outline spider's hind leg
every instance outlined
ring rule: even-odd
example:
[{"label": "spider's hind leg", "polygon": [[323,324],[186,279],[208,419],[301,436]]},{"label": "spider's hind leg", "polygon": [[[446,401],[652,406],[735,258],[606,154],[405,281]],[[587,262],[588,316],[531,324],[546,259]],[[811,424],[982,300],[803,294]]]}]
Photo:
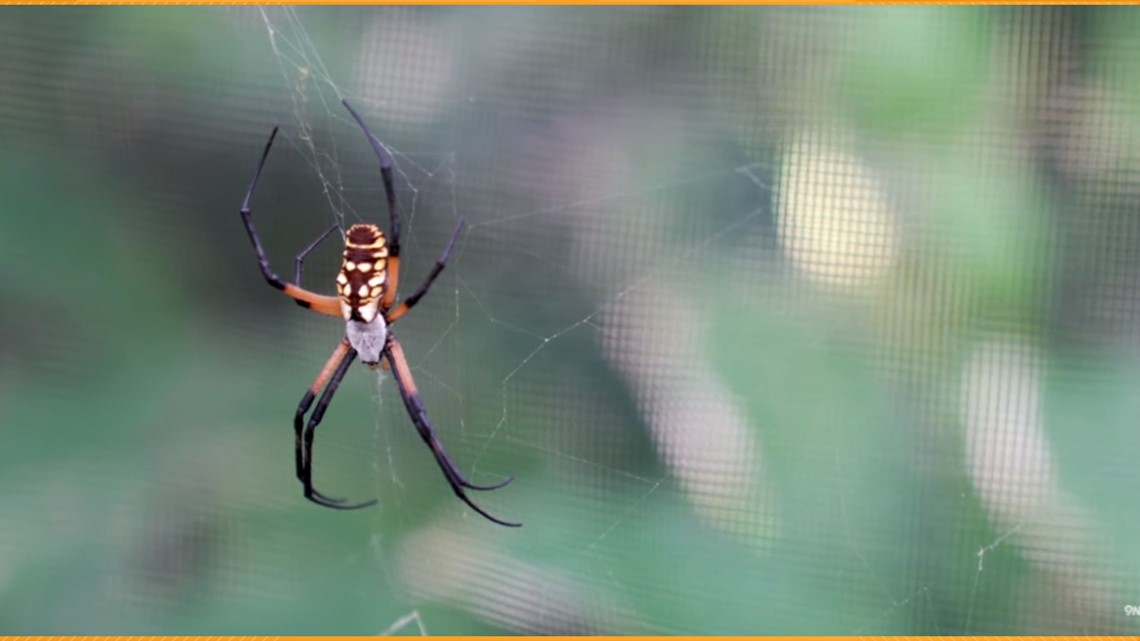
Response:
[{"label": "spider's hind leg", "polygon": [[[270,151],[273,142],[279,130],[275,127],[270,135],[253,176],[250,182],[239,212],[251,242],[263,276],[269,284],[292,298],[301,306],[325,315],[341,316],[339,297],[334,296],[324,296],[302,289],[299,284],[285,282],[271,267],[253,222],[250,202]],[[305,255],[331,233],[331,229],[325,233],[298,257],[297,275],[299,279],[300,265]]]}]

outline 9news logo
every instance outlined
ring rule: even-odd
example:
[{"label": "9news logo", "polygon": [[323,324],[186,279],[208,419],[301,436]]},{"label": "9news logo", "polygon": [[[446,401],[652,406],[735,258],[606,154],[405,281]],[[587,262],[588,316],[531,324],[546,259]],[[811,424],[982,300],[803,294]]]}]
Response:
[{"label": "9news logo", "polygon": [[1140,606],[1134,605],[1125,605],[1124,608],[1125,614],[1128,616],[1140,616]]}]

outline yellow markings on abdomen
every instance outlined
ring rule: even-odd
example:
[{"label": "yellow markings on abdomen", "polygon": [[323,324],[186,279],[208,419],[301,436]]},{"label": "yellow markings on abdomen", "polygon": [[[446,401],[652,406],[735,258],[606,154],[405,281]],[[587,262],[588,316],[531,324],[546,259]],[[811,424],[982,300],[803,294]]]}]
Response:
[{"label": "yellow markings on abdomen", "polygon": [[388,250],[387,241],[384,234],[377,226],[368,224],[355,224],[346,231],[346,239],[341,270],[337,276],[337,291],[341,299],[352,311],[354,317],[370,322],[375,316],[376,306],[383,296],[385,287]]}]

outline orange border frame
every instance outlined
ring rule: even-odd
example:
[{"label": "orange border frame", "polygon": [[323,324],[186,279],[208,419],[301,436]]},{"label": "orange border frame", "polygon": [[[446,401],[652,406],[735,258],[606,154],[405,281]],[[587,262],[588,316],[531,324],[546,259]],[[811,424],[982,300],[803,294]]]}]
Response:
[{"label": "orange border frame", "polygon": [[1048,5],[1065,6],[1084,5],[1091,6],[1140,4],[1140,0],[1080,0],[1065,2],[1054,0],[943,0],[938,2],[918,0],[811,0],[804,2],[783,2],[779,0],[730,0],[717,2],[697,0],[402,0],[271,0],[263,2],[255,2],[247,0],[0,0],[0,5],[20,5],[104,6],[205,5],[253,5],[262,6],[285,5],[324,5],[335,6],[358,5],[528,5],[620,6],[637,5],[735,6],[748,5],[928,5],[1000,6],[1019,5],[1037,6]]}]

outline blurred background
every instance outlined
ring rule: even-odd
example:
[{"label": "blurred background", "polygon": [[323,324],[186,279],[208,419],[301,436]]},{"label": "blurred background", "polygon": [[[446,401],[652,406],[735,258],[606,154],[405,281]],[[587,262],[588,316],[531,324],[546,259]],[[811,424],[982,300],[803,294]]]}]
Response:
[{"label": "blurred background", "polygon": [[[239,634],[733,633],[784,634],[1136,633],[1140,627],[1140,543],[1140,13],[1132,8],[714,8],[428,7],[6,8],[0,11],[0,625],[2,633]],[[526,524],[518,531],[487,523],[455,499],[405,414],[390,375],[352,368],[316,437],[315,478],[325,493],[380,505],[345,514],[306,503],[294,477],[292,419],[296,404],[344,332],[341,320],[308,313],[263,282],[237,211],[270,127],[282,127],[252,208],[275,269],[290,275],[294,255],[330,224],[388,223],[374,155],[338,101],[348,97],[394,154],[404,212],[404,293],[426,275],[460,217],[469,223],[436,287],[397,328],[428,410],[452,456],[475,483],[518,477],[508,488],[474,497],[494,515]],[[341,247],[337,235],[308,259],[305,286],[331,294]]]}]

